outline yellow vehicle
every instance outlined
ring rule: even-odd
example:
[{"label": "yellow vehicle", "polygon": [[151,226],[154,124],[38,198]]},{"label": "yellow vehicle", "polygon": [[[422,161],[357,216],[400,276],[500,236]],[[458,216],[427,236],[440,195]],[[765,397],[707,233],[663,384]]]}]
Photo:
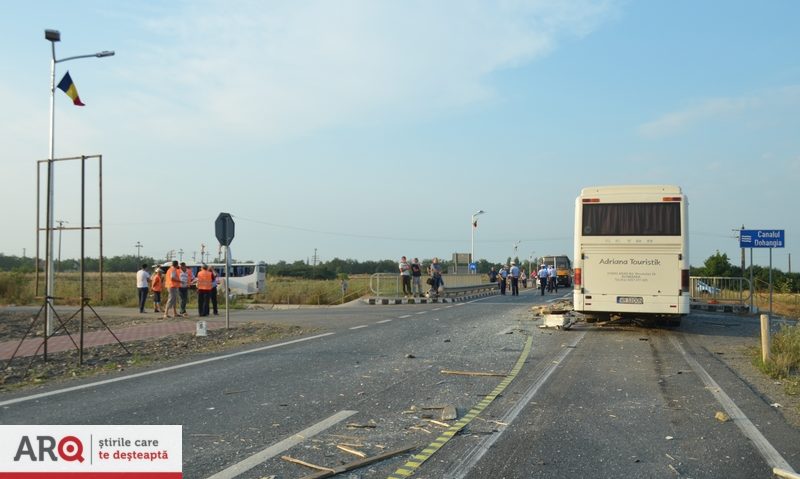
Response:
[{"label": "yellow vehicle", "polygon": [[558,255],[554,256],[543,256],[540,260],[540,264],[551,265],[556,269],[557,283],[559,286],[570,287],[572,284],[572,271],[571,262],[568,256],[564,255]]}]

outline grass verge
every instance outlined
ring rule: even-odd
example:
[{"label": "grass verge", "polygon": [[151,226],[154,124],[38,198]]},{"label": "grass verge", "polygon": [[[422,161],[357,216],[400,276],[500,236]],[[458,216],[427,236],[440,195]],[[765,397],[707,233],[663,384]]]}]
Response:
[{"label": "grass verge", "polygon": [[770,358],[765,364],[762,360],[760,347],[751,349],[755,366],[772,378],[781,381],[787,394],[794,396],[800,395],[800,326],[796,325],[791,326],[782,325],[779,331],[773,334],[770,352]]}]

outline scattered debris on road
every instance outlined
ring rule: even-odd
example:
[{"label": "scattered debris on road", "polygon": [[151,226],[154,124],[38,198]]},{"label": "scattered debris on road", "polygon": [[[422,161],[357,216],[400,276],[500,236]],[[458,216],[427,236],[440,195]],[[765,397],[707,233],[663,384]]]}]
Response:
[{"label": "scattered debris on road", "polygon": [[486,372],[470,371],[446,370],[441,370],[440,373],[442,374],[453,375],[476,376],[488,376],[501,377],[505,377],[508,375],[505,373]]},{"label": "scattered debris on road", "polygon": [[729,421],[730,419],[729,415],[724,412],[720,411],[717,411],[714,417],[719,421],[724,423],[725,422]]}]

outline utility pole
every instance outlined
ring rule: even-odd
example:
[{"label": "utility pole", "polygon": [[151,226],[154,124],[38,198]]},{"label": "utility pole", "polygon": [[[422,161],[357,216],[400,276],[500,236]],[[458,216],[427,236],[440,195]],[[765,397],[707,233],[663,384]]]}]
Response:
[{"label": "utility pole", "polygon": [[[741,266],[742,276],[744,276],[745,266],[745,248],[741,248]],[[740,242],[741,240],[741,232],[746,228],[743,224],[740,229],[739,238]]]},{"label": "utility pole", "polygon": [[70,222],[63,220],[57,220],[55,221],[59,224],[58,228],[59,232],[58,245],[58,262],[56,266],[56,272],[60,272],[61,255],[62,235],[63,225]]},{"label": "utility pole", "polygon": [[314,254],[312,258],[312,264],[315,268],[317,266],[319,258],[317,252],[317,248],[314,248]]},{"label": "utility pole", "polygon": [[140,260],[140,250],[143,246],[138,240],[136,244],[137,245],[133,245],[137,248],[137,264]]},{"label": "utility pole", "polygon": [[178,252],[179,257],[179,261],[183,262],[183,257],[184,251],[181,249],[179,249]]}]

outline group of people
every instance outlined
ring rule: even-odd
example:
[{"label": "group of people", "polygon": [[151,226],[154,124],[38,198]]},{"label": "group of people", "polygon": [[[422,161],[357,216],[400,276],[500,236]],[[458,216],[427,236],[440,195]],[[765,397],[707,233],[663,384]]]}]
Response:
[{"label": "group of people", "polygon": [[[195,278],[192,269],[187,267],[184,262],[173,261],[165,273],[160,267],[156,267],[152,276],[148,271],[148,265],[143,263],[136,276],[139,306],[140,313],[144,313],[148,294],[151,289],[153,293],[154,313],[163,312],[163,319],[180,316],[189,317],[186,308],[189,294],[189,290],[192,286],[196,287],[198,295],[198,311],[200,317],[209,316],[212,307],[214,315],[218,315],[217,291],[218,283],[218,276],[215,270],[205,264],[201,265]],[[161,310],[161,294],[165,287],[167,291],[167,300],[165,308]]]},{"label": "group of people", "polygon": [[[493,266],[488,274],[489,282],[497,282],[501,295],[505,295],[510,285],[511,295],[519,295],[519,283],[522,283],[523,288],[527,288],[528,275],[526,274],[525,269],[518,266],[513,260],[509,266],[501,265],[499,271]],[[542,264],[539,270],[531,273],[531,279],[535,288],[537,278],[538,278],[542,296],[547,292],[557,291],[557,276],[555,268],[551,265]]]},{"label": "group of people", "polygon": [[[409,263],[406,256],[402,256],[398,265],[402,283],[403,294],[406,296],[419,297],[423,296],[422,287],[422,279],[423,266],[416,257]],[[428,293],[429,296],[438,296],[440,290],[444,285],[442,274],[442,266],[438,258],[434,257],[427,270],[428,274],[427,284],[430,286]]]},{"label": "group of people", "polygon": [[545,295],[545,290],[548,292],[558,291],[557,284],[557,274],[553,265],[548,265],[542,264],[537,274],[539,279],[539,288],[541,291],[541,295]]},{"label": "group of people", "polygon": [[523,288],[527,288],[527,281],[528,277],[524,268],[520,268],[513,260],[509,266],[501,265],[499,272],[492,266],[488,274],[490,283],[498,282],[501,295],[505,295],[509,285],[511,290],[511,295],[519,295],[519,284],[522,283]]}]

